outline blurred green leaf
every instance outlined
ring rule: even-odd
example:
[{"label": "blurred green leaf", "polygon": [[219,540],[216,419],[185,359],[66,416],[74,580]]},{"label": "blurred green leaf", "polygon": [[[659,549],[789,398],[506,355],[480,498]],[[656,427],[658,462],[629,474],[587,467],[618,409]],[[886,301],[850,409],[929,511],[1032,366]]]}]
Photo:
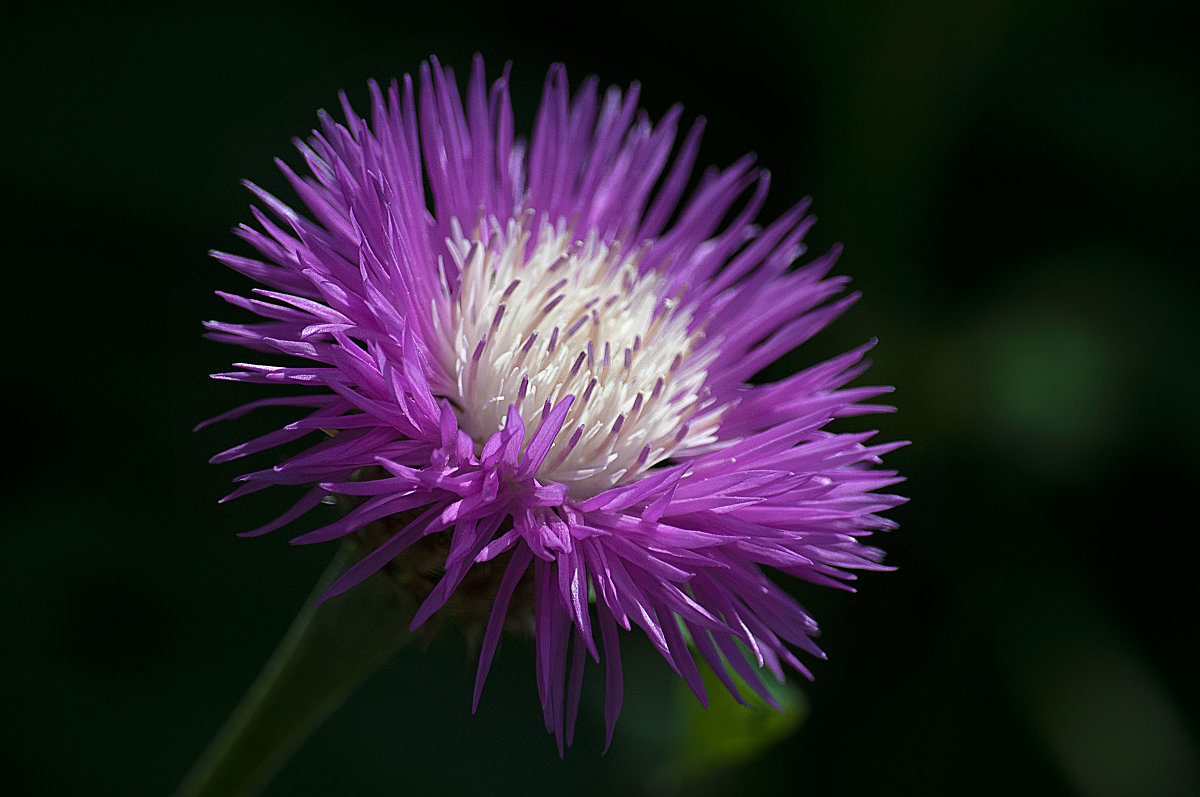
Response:
[{"label": "blurred green leaf", "polygon": [[682,725],[682,747],[677,765],[680,777],[685,780],[696,780],[715,771],[750,761],[776,742],[792,734],[807,717],[807,702],[802,692],[789,681],[779,682],[768,674],[762,681],[782,710],[776,710],[760,697],[736,674],[731,675],[748,706],[740,705],[708,666],[700,663],[701,674],[709,699],[708,707],[701,706],[681,678],[676,685]]}]

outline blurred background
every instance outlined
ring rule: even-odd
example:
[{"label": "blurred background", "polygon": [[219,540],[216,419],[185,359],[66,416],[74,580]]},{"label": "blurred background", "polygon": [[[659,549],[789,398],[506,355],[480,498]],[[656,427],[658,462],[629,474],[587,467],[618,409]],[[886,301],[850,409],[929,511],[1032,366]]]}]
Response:
[{"label": "blurred background", "polygon": [[709,120],[700,163],[726,165],[751,149],[774,176],[766,219],[808,194],[820,221],[808,238],[812,254],[844,242],[839,268],[865,296],[850,313],[771,372],[773,377],[879,337],[867,383],[895,384],[899,414],[869,420],[883,438],[915,441],[888,459],[908,477],[899,530],[880,540],[897,572],[864,576],[855,595],[788,583],[822,623],[827,662],[814,662],[815,682],[793,682],[787,717],[719,704],[703,713],[644,641],[627,635],[625,712],[604,758],[599,670],[592,668],[575,745],[561,762],[541,723],[530,643],[505,641],[477,716],[469,714],[474,653],[454,628],[378,672],[305,746],[267,794],[745,794],[758,789],[803,794],[1200,795],[1197,534],[1192,498],[1199,440],[1195,266],[1200,84],[1193,19],[1171,2],[1006,2],[995,0],[744,2],[711,7],[617,1],[572,8],[501,3],[213,2],[172,6],[49,5],[8,15],[1,54],[8,110],[3,132],[8,427],[4,458],[6,731],[0,767],[19,795],[168,794],[242,695],[333,552],[288,546],[286,533],[246,541],[235,537],[281,510],[286,494],[217,507],[238,467],[206,465],[207,457],[285,418],[254,417],[192,434],[193,424],[266,392],[207,379],[243,353],[199,338],[201,319],[235,317],[212,293],[251,285],[205,256],[210,247],[248,253],[228,230],[249,217],[244,177],[292,199],[270,159],[299,163],[289,144],[342,89],[363,109],[366,79],[399,76],[433,53],[465,75],[472,52],[482,52],[493,75],[511,58],[518,129],[528,131],[547,66],[563,60],[574,85],[593,72],[606,84],[643,83],[643,104],[655,118],[676,102]]}]

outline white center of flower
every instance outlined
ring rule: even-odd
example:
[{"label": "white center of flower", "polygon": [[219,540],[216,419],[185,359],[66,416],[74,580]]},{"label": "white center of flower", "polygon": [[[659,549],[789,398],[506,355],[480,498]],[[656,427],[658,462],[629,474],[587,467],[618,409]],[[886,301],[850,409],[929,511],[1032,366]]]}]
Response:
[{"label": "white center of flower", "polygon": [[692,327],[692,312],[665,294],[666,281],[653,272],[639,276],[635,257],[590,237],[577,241],[565,224],[542,226],[536,235],[516,219],[485,241],[458,234],[448,242],[461,276],[460,287],[450,299],[449,329],[443,329],[439,358],[458,395],[452,396],[461,428],[480,444],[503,427],[510,404],[516,407],[526,427],[526,441],[534,434],[546,412],[568,395],[575,396],[565,423],[537,474],[539,481],[565,483],[573,497],[585,498],[626,482],[680,450],[713,442],[720,413],[713,408],[703,386],[711,356],[697,352],[704,335]]}]

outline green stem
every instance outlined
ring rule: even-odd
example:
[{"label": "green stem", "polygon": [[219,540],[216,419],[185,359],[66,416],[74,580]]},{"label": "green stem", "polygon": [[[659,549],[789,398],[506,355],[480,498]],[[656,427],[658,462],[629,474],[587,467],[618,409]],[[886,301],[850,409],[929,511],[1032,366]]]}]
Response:
[{"label": "green stem", "polygon": [[253,685],[179,787],[174,797],[247,797],[258,794],[311,733],[329,716],[365,678],[389,660],[399,648],[414,637],[407,629],[413,613],[412,606],[389,580],[379,575],[318,606],[314,601],[357,557],[348,544],[343,545]]}]

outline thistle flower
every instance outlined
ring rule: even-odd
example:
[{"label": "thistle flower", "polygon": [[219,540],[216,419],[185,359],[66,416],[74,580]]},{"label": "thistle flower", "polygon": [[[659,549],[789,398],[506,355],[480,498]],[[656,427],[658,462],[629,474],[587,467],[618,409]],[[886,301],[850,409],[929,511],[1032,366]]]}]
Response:
[{"label": "thistle flower", "polygon": [[604,664],[608,744],[623,699],[619,633],[637,625],[703,703],[707,700],[695,656],[705,660],[736,697],[735,674],[770,703],[761,668],[782,680],[785,665],[812,677],[793,649],[819,657],[816,621],[763,571],[766,567],[818,584],[845,587],[853,569],[883,569],[881,552],[861,540],[894,524],[876,514],[904,500],[878,491],[900,480],[875,465],[898,444],[868,445],[871,435],[828,432],[834,418],[891,409],[866,403],[890,388],[846,386],[865,369],[868,344],[773,384],[751,384],[755,374],[829,324],[858,298],[840,295],[847,279],[827,276],[838,251],[796,267],[811,220],[802,201],[764,229],[753,224],[769,182],[749,156],[688,186],[704,124],[698,120],[675,148],[679,106],[654,125],[637,109],[638,87],[601,93],[592,77],[570,97],[564,67],[551,68],[529,142],[515,138],[506,72],[489,87],[477,56],[463,103],[452,72],[434,61],[386,89],[370,83],[370,120],[357,116],[343,94],[344,124],[321,112],[319,130],[296,144],[311,174],[303,177],[277,161],[309,213],[305,216],[249,183],[270,214],[251,208],[259,227],[236,230],[264,259],[214,252],[219,261],[263,284],[254,298],[218,294],[264,320],[248,324],[209,322],[210,337],[291,359],[288,365],[239,363],[221,379],[318,389],[254,402],[221,417],[275,404],[312,410],[297,421],[213,457],[220,463],[304,438],[312,444],[273,467],[243,475],[230,499],[280,484],[309,487],[297,505],[251,535],[282,528],[332,496],[350,496],[355,508],[339,520],[292,540],[307,544],[366,534],[371,549],[325,593],[335,596],[388,566],[407,572],[421,602],[411,623],[418,628],[460,592],[485,596],[471,604],[483,631],[474,698],[476,705],[505,624],[528,625],[536,641],[536,678],[547,726],[562,747],[571,742],[586,658]]}]

